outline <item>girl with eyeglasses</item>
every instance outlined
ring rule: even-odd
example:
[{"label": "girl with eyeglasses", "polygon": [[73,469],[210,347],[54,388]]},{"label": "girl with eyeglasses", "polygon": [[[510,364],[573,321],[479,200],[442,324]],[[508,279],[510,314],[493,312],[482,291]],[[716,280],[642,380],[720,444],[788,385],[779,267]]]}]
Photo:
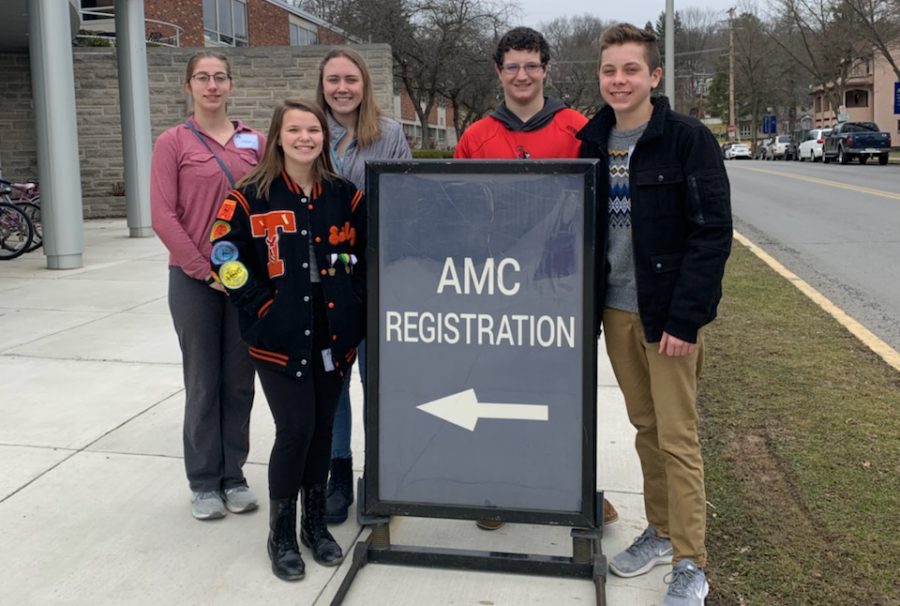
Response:
[{"label": "girl with eyeglasses", "polygon": [[257,499],[249,488],[242,469],[249,452],[249,422],[254,393],[254,372],[245,345],[240,339],[236,310],[227,303],[226,293],[210,271],[210,231],[221,221],[215,217],[220,203],[236,183],[257,165],[266,142],[262,134],[227,116],[227,102],[234,90],[228,58],[214,51],[200,51],[187,62],[183,89],[193,102],[193,112],[186,122],[164,131],[154,145],[151,169],[151,208],[153,228],[170,253],[168,302],[182,353],[185,388],[185,410],[183,428],[184,463],[190,488],[193,516],[200,520],[222,518],[227,512],[242,513],[257,509]]},{"label": "girl with eyeglasses", "polygon": [[[374,89],[366,62],[357,51],[347,48],[338,48],[329,52],[321,61],[317,89],[317,101],[327,116],[331,138],[330,153],[337,173],[349,180],[361,191],[365,186],[365,165],[368,160],[408,159],[412,157],[403,129],[399,123],[382,115],[374,95]],[[335,418],[327,501],[327,520],[329,524],[343,523],[347,518],[349,506],[354,502],[351,439],[352,418],[350,396],[350,373],[347,372]],[[357,365],[362,381],[365,386],[365,341],[359,346],[359,361]]]}]

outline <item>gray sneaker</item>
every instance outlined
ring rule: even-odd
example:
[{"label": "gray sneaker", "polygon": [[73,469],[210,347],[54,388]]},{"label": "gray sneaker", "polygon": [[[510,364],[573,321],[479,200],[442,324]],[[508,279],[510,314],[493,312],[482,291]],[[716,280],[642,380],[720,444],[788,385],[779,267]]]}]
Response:
[{"label": "gray sneaker", "polygon": [[661,606],[703,606],[709,589],[705,574],[692,560],[686,559],[676,563],[671,573],[667,574],[664,580],[669,586],[665,599]]},{"label": "gray sneaker", "polygon": [[659,537],[654,528],[648,527],[640,536],[635,539],[631,546],[615,555],[609,562],[609,569],[616,575],[622,577],[633,577],[646,573],[656,565],[667,564],[671,563],[673,553],[670,539]]},{"label": "gray sneaker", "polygon": [[233,513],[244,513],[258,509],[258,504],[257,499],[253,492],[246,486],[237,486],[231,488],[225,489],[224,494],[225,507]]},{"label": "gray sneaker", "polygon": [[209,520],[222,518],[226,515],[225,506],[218,491],[203,491],[201,492],[192,492],[192,496],[191,500],[193,517],[199,520]]}]

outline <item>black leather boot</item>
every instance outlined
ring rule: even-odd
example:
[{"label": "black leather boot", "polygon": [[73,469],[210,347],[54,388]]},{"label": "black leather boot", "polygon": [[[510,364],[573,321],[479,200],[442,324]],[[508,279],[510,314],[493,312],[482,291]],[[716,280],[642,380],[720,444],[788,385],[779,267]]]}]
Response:
[{"label": "black leather boot", "polygon": [[326,497],[326,523],[331,524],[341,524],[348,518],[348,508],[354,502],[353,487],[352,457],[345,459],[332,459]]},{"label": "black leather boot", "polygon": [[288,499],[270,499],[268,550],[273,573],[280,579],[291,581],[303,579],[305,575],[305,565],[299,551],[296,536],[296,497]]},{"label": "black leather boot", "polygon": [[325,520],[325,484],[301,487],[302,507],[300,539],[303,545],[311,549],[316,562],[325,566],[334,566],[340,564],[343,559],[342,550],[328,530]]}]

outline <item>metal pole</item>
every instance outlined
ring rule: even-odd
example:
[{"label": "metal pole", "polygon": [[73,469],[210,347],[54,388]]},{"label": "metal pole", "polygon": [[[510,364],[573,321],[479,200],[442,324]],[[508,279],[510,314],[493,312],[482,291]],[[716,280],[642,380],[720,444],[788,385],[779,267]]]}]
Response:
[{"label": "metal pole", "polygon": [[665,41],[665,64],[664,68],[665,82],[665,95],[668,97],[670,105],[673,110],[676,108],[675,97],[675,80],[674,51],[675,22],[674,17],[674,0],[666,0]]},{"label": "metal pole", "polygon": [[150,213],[150,163],[152,144],[151,133],[143,0],[115,0],[115,20],[117,41],[116,48],[119,79],[119,89],[127,216],[130,237],[147,237],[153,235]]},{"label": "metal pole", "polygon": [[734,79],[734,28],[733,24],[734,8],[730,8],[728,12],[729,14],[729,121],[728,136],[730,140],[732,138],[737,139],[735,108]]},{"label": "metal pole", "polygon": [[41,213],[44,251],[49,269],[72,269],[83,267],[83,214],[75,97],[70,2],[66,0],[28,0],[28,10],[30,63],[38,157],[38,168],[42,197]]}]

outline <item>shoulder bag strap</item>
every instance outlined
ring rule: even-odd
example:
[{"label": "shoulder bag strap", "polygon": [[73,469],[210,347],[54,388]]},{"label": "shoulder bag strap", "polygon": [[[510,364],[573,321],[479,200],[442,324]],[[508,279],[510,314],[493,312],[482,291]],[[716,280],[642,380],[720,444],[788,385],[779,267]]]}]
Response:
[{"label": "shoulder bag strap", "polygon": [[215,153],[207,140],[198,130],[190,120],[186,120],[186,124],[210,152],[218,163],[226,177],[231,187],[235,188],[236,182],[223,160]]}]

